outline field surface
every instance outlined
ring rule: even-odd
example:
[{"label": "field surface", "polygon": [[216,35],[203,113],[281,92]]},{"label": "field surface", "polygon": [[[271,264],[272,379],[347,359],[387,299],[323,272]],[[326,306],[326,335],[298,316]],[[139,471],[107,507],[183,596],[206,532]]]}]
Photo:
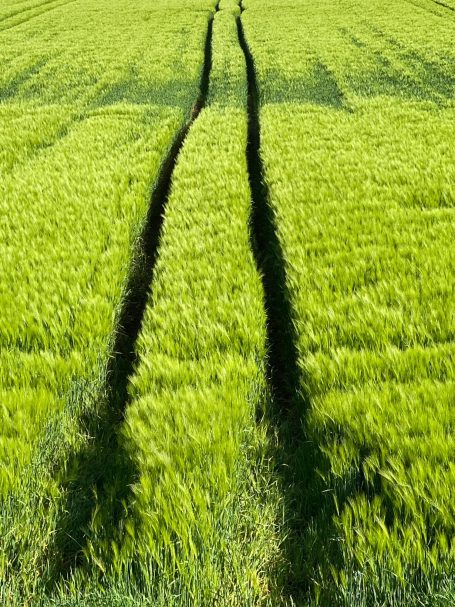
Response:
[{"label": "field surface", "polygon": [[115,0],[3,0],[0,13],[0,604],[17,606],[288,607],[450,607],[455,601],[455,1],[445,0]]}]

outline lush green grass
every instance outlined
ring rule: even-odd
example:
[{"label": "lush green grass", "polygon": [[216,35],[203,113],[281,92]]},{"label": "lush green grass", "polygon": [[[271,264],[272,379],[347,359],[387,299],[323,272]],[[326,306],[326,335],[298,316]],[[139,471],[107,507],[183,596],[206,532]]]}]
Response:
[{"label": "lush green grass", "polygon": [[[80,384],[85,372],[79,372],[66,409],[47,430],[31,470],[45,478],[25,486],[25,508],[7,502],[4,512],[14,533],[4,541],[3,572],[19,571],[14,584],[4,584],[4,597],[18,596],[18,587],[24,586],[34,602],[46,604],[45,592],[60,604],[103,601],[155,605],[265,605],[278,591],[275,580],[281,565],[279,527],[279,495],[273,480],[273,467],[269,460],[269,438],[265,423],[257,423],[268,403],[265,376],[266,337],[262,287],[251,250],[249,229],[250,197],[245,149],[247,132],[245,61],[238,43],[235,17],[230,7],[217,14],[214,22],[212,68],[207,107],[192,126],[174,172],[150,299],[137,347],[138,365],[129,387],[130,398],[124,423],[109,421],[109,401],[104,401],[97,385],[103,385],[103,368],[95,385]],[[108,156],[105,161],[112,171],[103,182],[109,190],[122,173]],[[65,337],[45,332],[33,336],[49,348]],[[79,323],[96,338],[92,307],[85,323]],[[130,144],[131,154],[121,165],[131,170],[134,149]],[[111,265],[109,288],[120,273]],[[82,349],[75,329],[67,338]],[[96,370],[97,366],[92,357],[81,362]],[[84,191],[91,192],[94,186],[85,178]],[[150,139],[151,133],[143,128],[142,137]],[[121,132],[131,137],[131,126]],[[106,431],[112,435],[107,442],[103,436]],[[105,298],[97,298],[96,310]],[[71,137],[66,144],[74,149]]]},{"label": "lush green grass", "polygon": [[455,197],[452,94],[454,54],[449,45],[455,26],[450,16],[443,20],[407,3],[366,3],[298,3],[286,10],[272,2],[270,11],[251,0],[242,18],[257,65],[261,98],[262,153],[269,196],[285,264],[287,290],[291,301],[299,379],[299,395],[294,404],[302,413],[302,446],[293,459],[289,490],[290,547],[296,583],[310,588],[314,603],[337,605],[439,605],[453,602],[453,583],[455,512],[453,507],[454,451],[452,431],[455,369],[453,293],[455,289],[453,259]]},{"label": "lush green grass", "polygon": [[38,108],[24,112],[24,108],[20,106],[10,107],[0,106],[0,139],[2,143],[0,151],[0,173],[3,179],[15,165],[27,160],[35,154],[52,145],[57,140],[62,137],[71,124],[79,117],[72,106],[56,105]]},{"label": "lush green grass", "polygon": [[450,12],[455,10],[455,4],[454,0],[416,0],[417,4],[421,6],[434,14],[438,15],[442,17],[450,17]]},{"label": "lush green grass", "polygon": [[[411,100],[430,100],[442,104],[451,103],[454,94],[455,80],[454,74],[455,58],[452,42],[455,30],[455,20],[450,12],[434,4],[431,0],[370,2],[366,0],[314,3],[304,0],[297,2],[270,0],[265,11],[262,0],[245,0],[244,5],[248,9],[244,16],[257,65],[261,96],[264,102],[281,102],[312,103],[330,107],[349,106],[359,99],[385,95]],[[437,14],[426,9],[429,5],[434,6]]]},{"label": "lush green grass", "polygon": [[2,457],[1,493],[13,484],[19,469],[28,459],[33,440],[49,415],[62,407],[65,392],[76,377],[90,377],[98,358],[106,359],[135,239],[146,211],[151,178],[158,173],[161,154],[169,144],[182,119],[179,111],[155,109],[135,110],[120,106],[90,116],[76,126],[69,135],[4,177],[1,183],[1,247],[4,263],[1,278],[4,287],[0,297],[2,312],[0,327],[3,426],[0,441]]},{"label": "lush green grass", "polygon": [[[98,368],[106,365],[112,351],[112,338],[137,238],[146,213],[149,197],[150,180],[158,173],[161,154],[169,144],[182,119],[180,112],[158,109],[133,111],[116,108],[103,111],[85,120],[67,137],[20,169],[20,182],[15,171],[2,181],[2,257],[9,260],[2,270],[2,282],[5,286],[1,299],[3,313],[0,325],[3,424],[0,444],[2,461],[1,487],[3,495],[10,490],[20,495],[31,471],[26,467],[30,460],[41,457],[40,437],[48,418],[68,409],[81,383],[98,381]],[[6,547],[16,532],[25,543],[18,557],[27,561],[28,543],[44,542],[33,525],[27,526],[19,504],[20,523],[7,533],[9,524],[4,515],[1,523],[7,527],[2,537],[2,557],[8,573],[7,560],[13,558]],[[43,525],[51,524],[52,516],[45,510],[26,511],[30,519],[50,518]],[[42,480],[45,494],[47,477],[44,473]],[[21,230],[12,230],[12,226],[22,226]],[[87,145],[91,152],[88,163]]]},{"label": "lush green grass", "polygon": [[[266,459],[268,440],[265,426],[256,421],[266,404],[265,365],[265,322],[262,287],[254,262],[249,236],[250,195],[245,154],[247,129],[245,62],[237,40],[236,20],[230,11],[220,11],[214,22],[212,71],[208,103],[191,128],[174,172],[150,299],[137,345],[139,360],[129,387],[130,400],[125,421],[119,430],[115,470],[123,468],[123,478],[115,474],[106,481],[92,510],[79,568],[72,577],[72,593],[76,595],[96,582],[108,589],[121,587],[121,580],[129,579],[129,592],[155,605],[255,605],[266,602],[272,590],[272,569],[279,566],[279,539],[276,529],[280,496],[270,482],[273,471]],[[132,484],[129,494],[123,494],[123,485]]]},{"label": "lush green grass", "polygon": [[[81,0],[7,0],[0,9],[0,290],[0,496],[0,602],[13,605],[59,606],[212,606],[443,607],[454,603],[455,472],[452,407],[455,395],[454,230],[455,197],[454,15],[432,0],[322,0],[244,0],[221,0],[214,18],[211,51],[204,59],[204,45],[214,0],[107,1]],[[195,110],[204,62],[212,59],[206,106],[191,126],[174,170],[153,275],[145,277],[141,238],[152,189],[173,139]],[[254,61],[259,94],[260,138],[265,187],[251,193],[247,169],[247,88],[245,59],[237,36],[240,17]],[[121,335],[131,319],[122,313],[139,313],[128,290],[151,279],[151,291],[138,337]],[[249,157],[252,172],[262,164]]]},{"label": "lush green grass", "polygon": [[[327,505],[301,529],[307,575],[319,568],[321,584],[330,592],[334,572],[338,582],[355,585],[354,572],[363,572],[358,581],[369,592],[376,588],[391,596],[393,586],[410,583],[409,574],[436,581],[438,575],[448,575],[452,561],[450,546],[454,528],[452,438],[454,377],[453,316],[450,312],[453,229],[453,208],[441,205],[439,192],[443,171],[430,173],[436,195],[426,201],[419,195],[432,189],[419,186],[414,165],[420,160],[413,145],[396,163],[394,136],[406,141],[415,134],[418,121],[423,139],[434,129],[439,141],[431,148],[434,161],[442,155],[441,135],[453,120],[453,116],[422,117],[418,108],[381,106],[382,120],[374,122],[370,113],[340,114],[321,109],[269,107],[263,109],[263,144],[270,194],[287,263],[288,285],[294,310],[306,436],[318,448],[317,461],[324,483],[315,483],[316,503]],[[320,165],[331,175],[321,188]],[[431,166],[427,146],[422,146],[422,161]],[[283,183],[282,175],[287,169],[289,178]],[[394,572],[383,587],[388,571]],[[336,157],[336,169],[330,162]]]},{"label": "lush green grass", "polygon": [[[3,465],[0,472],[0,493],[4,493],[31,452],[33,441],[50,413],[60,410],[70,384],[80,378],[92,378],[95,362],[107,360],[118,309],[129,270],[134,243],[145,217],[151,188],[162,159],[197,98],[204,55],[204,43],[210,4],[188,7],[165,3],[150,10],[149,4],[117,4],[115,13],[105,5],[85,0],[54,11],[51,18],[43,14],[1,34],[0,51],[3,63],[0,113],[1,161],[1,246],[4,265],[0,276],[2,317],[0,325],[2,409],[5,421],[0,438]],[[2,24],[8,21],[6,14],[23,15],[56,4],[31,2],[8,4]],[[150,26],[164,21],[170,10],[173,16],[159,31],[152,45],[150,38]],[[184,97],[163,98],[163,89],[176,86]],[[141,88],[155,91],[140,99],[131,91]],[[160,53],[159,65],[154,57],[146,57],[151,52]],[[173,103],[160,108],[156,102]],[[129,81],[134,73],[136,88]],[[33,62],[39,69],[29,69]]]},{"label": "lush green grass", "polygon": [[[98,106],[121,102],[180,106],[186,111],[198,95],[199,78],[204,52],[204,42],[209,12],[215,3],[210,0],[162,0],[153,3],[141,0],[132,4],[126,0],[117,0],[113,11],[110,0],[78,0],[68,3],[63,0],[44,4],[33,10],[37,15],[32,18],[23,12],[9,20],[0,21],[0,58],[2,65],[0,80],[0,100],[38,105],[53,103]],[[50,7],[52,12],[41,12]]]},{"label": "lush green grass", "polygon": [[[83,429],[96,427],[110,378],[106,376],[119,327],[119,316],[127,285],[139,260],[138,240],[149,208],[152,187],[164,158],[177,133],[188,119],[199,92],[210,3],[197,5],[157,4],[151,12],[148,3],[118,4],[114,12],[106,5],[86,0],[52,12],[52,17],[41,14],[8,30],[1,20],[0,52],[4,65],[1,88],[0,221],[2,268],[0,275],[0,394],[3,425],[0,434],[1,551],[0,576],[2,590],[20,585],[27,592],[42,578],[52,578],[53,570],[67,567],[49,554],[49,543],[60,523],[59,512],[65,501],[65,484],[73,473],[71,459],[84,445]],[[134,94],[129,97],[117,86],[154,47],[150,39],[151,24],[164,22],[171,10],[173,17],[159,30],[168,42],[158,39],[160,64],[154,58],[134,80],[157,92],[140,99]],[[180,59],[185,66],[178,70],[180,97],[173,101],[162,92],[172,86],[171,77]],[[117,94],[106,97],[114,86]]]},{"label": "lush green grass", "polygon": [[181,604],[213,604],[216,596],[220,605],[238,604],[253,605],[267,589],[267,572],[277,549],[273,533],[274,515],[260,493],[268,488],[252,476],[255,459],[264,447],[261,427],[256,427],[256,411],[264,400],[265,325],[260,281],[255,269],[248,238],[249,194],[245,160],[246,122],[245,110],[210,107],[204,110],[190,131],[174,175],[173,190],[168,206],[152,294],[138,345],[139,363],[130,387],[131,400],[120,440],[139,477],[132,489],[134,498],[116,536],[103,539],[110,510],[103,515],[95,511],[86,554],[92,570],[97,565],[106,571],[138,568],[148,593],[180,596]]}]

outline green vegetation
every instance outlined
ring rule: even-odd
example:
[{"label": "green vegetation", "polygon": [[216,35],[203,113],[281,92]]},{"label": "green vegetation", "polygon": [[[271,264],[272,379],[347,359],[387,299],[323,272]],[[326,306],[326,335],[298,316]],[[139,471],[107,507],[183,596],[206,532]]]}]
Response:
[{"label": "green vegetation", "polygon": [[[0,440],[2,460],[8,463],[0,471],[0,490],[3,494],[17,474],[19,465],[29,460],[32,441],[50,413],[60,409],[71,384],[82,378],[94,380],[94,368],[106,361],[135,242],[145,218],[151,188],[165,154],[199,94],[208,10],[192,13],[192,25],[185,10],[178,11],[168,29],[160,28],[160,36],[170,36],[180,19],[187,25],[180,33],[180,43],[187,49],[183,55],[177,47],[178,37],[169,46],[161,45],[159,66],[152,56],[143,67],[149,72],[140,74],[136,66],[151,49],[144,24],[170,11],[167,3],[150,14],[146,3],[132,7],[118,5],[115,13],[103,11],[101,5],[88,2],[55,12],[42,31],[38,17],[2,36],[0,51],[6,64],[13,50],[9,42],[14,35],[14,68],[7,67],[3,73],[1,142],[1,252],[5,265],[1,278],[0,302],[3,314],[0,323],[2,409],[5,419]],[[81,51],[95,35],[101,35],[100,27],[116,37],[116,45],[94,45],[91,54]],[[183,95],[176,106],[156,106],[160,102],[171,102],[161,92],[176,86]],[[150,94],[139,100],[125,74],[135,74],[136,89],[155,90],[155,99]],[[36,72],[24,67],[24,61],[39,61],[40,68]],[[136,32],[131,46],[123,43],[130,27]],[[70,19],[79,24],[70,31],[62,25]],[[170,80],[177,67],[181,81]],[[27,43],[27,53],[17,51]],[[23,11],[22,3],[11,8]]]},{"label": "green vegetation", "polygon": [[[453,315],[447,313],[453,287],[448,279],[452,272],[453,210],[443,202],[442,175],[429,168],[443,155],[441,134],[453,129],[453,116],[422,117],[419,109],[381,103],[381,119],[373,122],[371,112],[329,114],[326,109],[266,107],[263,111],[263,151],[272,202],[286,261],[287,281],[295,319],[305,437],[318,449],[310,455],[303,449],[301,457],[316,463],[324,481],[308,476],[313,486],[305,495],[317,503],[302,504],[304,509],[320,508],[298,540],[305,549],[305,570],[318,571],[323,592],[333,589],[332,577],[347,590],[346,604],[352,604],[353,585],[363,598],[374,592],[389,598],[395,586],[430,585],[449,572],[453,556],[450,548],[455,514],[450,497],[454,471],[451,404],[454,393]],[[396,157],[401,141],[411,141],[418,131],[422,142],[429,138],[419,157],[411,144]],[[321,167],[331,176],[321,185]],[[327,132],[337,132],[336,138],[323,139]],[[281,181],[285,169],[289,178]]]},{"label": "green vegetation", "polygon": [[2,462],[7,462],[0,480],[2,493],[18,478],[18,470],[29,458],[32,441],[50,413],[59,410],[73,379],[91,376],[99,358],[107,359],[110,340],[134,241],[144,217],[149,191],[149,178],[158,172],[161,151],[168,146],[181,118],[178,112],[154,109],[134,111],[119,107],[92,115],[73,128],[70,134],[42,153],[4,177],[1,184],[2,258],[6,262],[2,272],[2,282],[5,286],[0,299],[2,314],[0,325],[3,418],[1,441]]},{"label": "green vegetation", "polygon": [[208,16],[214,4],[212,0],[193,0],[189,2],[174,0],[160,0],[152,4],[146,0],[140,0],[133,5],[126,0],[117,0],[113,11],[110,0],[74,0],[70,2],[61,1],[42,3],[38,11],[51,8],[52,13],[42,12],[26,19],[23,13],[13,19],[22,20],[13,28],[6,20],[0,21],[0,55],[2,70],[0,77],[0,100],[29,105],[71,104],[80,107],[96,107],[120,102],[136,104],[180,106],[185,112],[193,104],[198,94]]},{"label": "green vegetation", "polygon": [[[330,107],[353,107],[360,101],[380,96],[397,97],[411,101],[433,101],[439,104],[452,103],[455,89],[453,39],[455,22],[451,13],[428,0],[403,1],[398,3],[388,0],[382,3],[359,0],[354,3],[344,1],[336,4],[328,0],[317,5],[304,1],[283,4],[274,0],[267,1],[267,11],[260,0],[246,0],[244,20],[249,30],[249,38],[257,66],[261,97],[264,102],[309,103]],[[436,7],[437,14],[427,11],[427,6]]]},{"label": "green vegetation", "polygon": [[[167,2],[150,12],[148,3],[118,3],[115,13],[89,0],[53,10],[51,20],[41,14],[6,30],[6,18],[1,23],[0,53],[5,68],[1,77],[1,183],[0,222],[2,267],[0,297],[0,366],[2,426],[0,437],[1,546],[0,575],[2,593],[20,587],[27,593],[63,565],[55,563],[49,547],[66,497],[66,486],[74,471],[72,459],[84,443],[84,429],[94,427],[84,419],[96,419],[103,407],[114,352],[125,293],[140,257],[138,242],[146,218],[152,187],[171,144],[189,116],[199,93],[210,2],[189,14],[185,7],[175,7],[173,20],[159,32],[162,37],[174,36],[167,55],[160,49],[142,74],[136,68],[150,50],[150,23],[161,23],[171,8]],[[137,83],[136,90],[155,90],[155,96],[132,94],[131,73]],[[115,39],[115,43],[100,44],[98,37],[104,30],[104,40]],[[179,87],[180,98],[173,100],[172,86]],[[179,67],[177,86],[174,72]]]},{"label": "green vegetation", "polygon": [[286,607],[447,607],[455,602],[454,405],[455,393],[455,145],[455,68],[453,0],[243,0],[137,0],[5,0],[0,9],[0,401],[0,603],[13,606]]},{"label": "green vegetation", "polygon": [[[255,267],[249,236],[250,195],[246,167],[246,74],[243,54],[238,44],[236,22],[230,11],[220,11],[214,19],[212,67],[208,103],[189,131],[174,172],[151,293],[137,345],[138,364],[128,390],[131,399],[112,454],[115,474],[106,477],[88,514],[86,545],[72,547],[80,556],[79,568],[72,577],[73,594],[81,596],[99,583],[115,594],[125,578],[130,577],[129,594],[147,596],[153,604],[168,605],[217,604],[253,605],[269,592],[267,575],[279,550],[274,528],[277,513],[272,499],[262,500],[269,480],[253,473],[257,470],[267,472],[268,464],[263,460],[267,446],[266,430],[255,419],[265,405],[265,322],[261,283]],[[80,511],[78,496],[83,478],[74,487],[73,516],[77,522]],[[80,460],[80,476],[87,474],[86,460]],[[126,496],[123,487],[133,484]]]},{"label": "green vegetation", "polygon": [[[53,367],[47,375],[56,382],[48,391],[52,397],[69,377],[73,384],[63,391],[67,406],[48,427],[35,451],[31,472],[40,478],[16,491],[19,498],[5,504],[3,522],[5,529],[2,569],[11,578],[2,591],[38,601],[46,589],[61,604],[78,600],[139,601],[169,605],[210,603],[254,605],[272,592],[272,571],[280,561],[276,524],[280,497],[270,482],[273,472],[266,458],[269,440],[265,425],[256,422],[267,402],[265,375],[265,317],[261,282],[254,263],[249,234],[250,196],[245,152],[247,131],[245,60],[237,39],[235,12],[229,6],[214,17],[213,48],[208,104],[189,131],[174,173],[151,294],[137,346],[138,364],[128,389],[129,401],[124,423],[109,409],[113,404],[103,366],[112,345],[108,341],[103,355],[103,339],[115,328],[115,306],[126,286],[109,281],[82,318],[78,316],[69,335],[64,321],[31,333],[29,349],[65,347],[79,364],[57,378]],[[120,133],[142,144],[158,134],[158,125],[171,136],[179,122],[168,126],[163,117],[149,125],[136,119],[139,112],[148,116],[152,110],[135,106],[134,111],[123,105],[129,123],[119,125]],[[137,150],[129,142],[130,158],[123,157],[120,142],[109,146],[120,158],[115,164],[100,141],[100,163],[111,170],[98,181],[107,188],[106,199],[113,199],[112,184],[122,177],[122,168],[130,175]],[[59,166],[56,151],[60,145],[74,153],[76,133],[93,120],[93,143],[84,130],[80,139],[91,148],[109,129],[99,129],[97,122],[112,112],[114,124],[118,124],[119,105],[100,109],[51,150],[51,160]],[[118,224],[122,260],[100,261],[105,276],[122,278],[119,268],[126,267],[138,235],[125,232],[126,197],[117,196],[116,208],[125,212]],[[88,232],[93,230],[95,205],[101,218],[107,215],[100,203],[100,194],[88,177],[80,180],[84,193],[97,196],[92,205],[83,200]],[[105,300],[113,302],[97,335],[94,310],[103,309]],[[75,175],[84,175],[84,168],[97,166],[82,155],[80,164],[70,166]],[[86,333],[92,336],[92,357],[81,357]],[[113,237],[112,218],[105,218],[106,224],[95,231]],[[56,168],[45,166],[38,174],[55,177]],[[133,203],[147,198],[134,190],[128,198]],[[135,179],[137,189],[146,185],[145,171]],[[63,166],[59,171],[65,181],[69,180],[70,168]],[[43,419],[49,416],[51,405],[38,410]],[[85,245],[80,247],[90,260],[94,254]],[[62,274],[64,266],[61,261],[59,281],[72,282]],[[21,332],[8,325],[13,339]],[[54,182],[55,191],[62,191],[62,182]],[[166,147],[150,143],[152,151]],[[54,298],[62,315],[62,301]],[[81,265],[70,258],[67,265]],[[144,218],[142,206],[135,212]],[[85,369],[99,372],[89,376]]]},{"label": "green vegetation", "polygon": [[[291,303],[299,394],[295,401],[302,416],[302,445],[293,462],[295,468],[289,510],[297,508],[292,529],[296,580],[310,580],[314,599],[329,605],[424,605],[451,604],[455,512],[452,498],[455,466],[452,430],[455,387],[453,225],[455,207],[452,87],[453,54],[447,42],[455,30],[455,22],[423,18],[424,13],[404,3],[395,10],[377,2],[355,5],[302,3],[287,12],[281,8],[266,10],[250,0],[244,15],[247,37],[257,61],[261,99],[261,147],[269,196],[285,266],[287,292]],[[304,50],[308,65],[290,60]],[[278,67],[273,72],[272,52],[277,54]],[[283,85],[283,73],[289,80],[289,89]]]}]

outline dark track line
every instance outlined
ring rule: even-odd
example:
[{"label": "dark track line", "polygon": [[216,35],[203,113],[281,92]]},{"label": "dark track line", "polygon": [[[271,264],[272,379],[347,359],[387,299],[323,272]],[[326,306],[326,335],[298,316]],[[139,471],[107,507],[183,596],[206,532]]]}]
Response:
[{"label": "dark track line", "polygon": [[286,263],[276,227],[274,213],[269,203],[269,195],[261,153],[260,104],[260,97],[253,58],[244,34],[242,20],[238,17],[237,22],[239,42],[246,59],[248,90],[248,129],[247,160],[249,179],[252,197],[252,211],[251,218],[252,230],[251,239],[257,267],[262,279],[265,297],[265,304],[267,317],[268,359],[269,372],[273,394],[282,407],[294,406],[299,388],[299,378],[297,342],[297,334],[295,330],[292,315],[292,308],[286,280]]},{"label": "dark track line", "polygon": [[305,540],[308,529],[315,521],[320,529],[328,529],[327,533],[321,535],[321,546],[325,549],[331,536],[334,505],[324,493],[317,470],[321,466],[322,456],[318,445],[306,437],[305,418],[310,406],[309,396],[301,388],[302,371],[299,366],[298,335],[294,321],[291,299],[287,285],[285,256],[279,238],[275,215],[271,206],[263,161],[261,156],[260,93],[253,56],[247,42],[241,16],[237,21],[239,42],[245,56],[248,84],[248,128],[247,163],[252,199],[251,226],[251,242],[257,268],[262,280],[265,302],[267,337],[267,371],[271,400],[266,414],[271,427],[277,431],[278,444],[271,447],[270,457],[275,463],[283,497],[284,521],[282,551],[286,564],[285,570],[279,569],[275,574],[275,583],[280,597],[287,596],[296,604],[306,604],[310,585],[317,564],[309,560]]},{"label": "dark track line", "polygon": [[433,2],[434,3],[440,6],[453,12],[455,12],[455,8],[450,6],[446,4],[440,0],[432,0]]},{"label": "dark track line", "polygon": [[245,57],[247,73],[248,93],[247,111],[248,119],[247,164],[252,200],[251,205],[251,245],[257,269],[262,281],[266,316],[267,351],[267,379],[271,396],[267,414],[270,426],[276,428],[280,444],[273,448],[270,457],[274,460],[284,499],[286,534],[288,538],[281,548],[288,564],[286,572],[276,572],[275,585],[282,588],[284,594],[294,598],[302,592],[302,585],[293,570],[299,567],[300,554],[296,557],[292,546],[298,543],[295,520],[301,517],[300,485],[301,481],[296,470],[299,464],[297,456],[302,440],[301,417],[306,407],[301,401],[299,390],[300,374],[298,365],[297,334],[294,327],[291,301],[286,278],[286,262],[278,234],[274,211],[271,206],[261,151],[260,97],[254,60],[245,37],[241,16],[237,20],[239,42]]},{"label": "dark track line", "polygon": [[444,15],[440,12],[439,12],[437,8],[430,5],[429,2],[431,1],[436,4],[435,0],[428,0],[428,5],[424,6],[422,3],[417,0],[404,0],[417,8],[422,9],[422,11],[425,11],[430,13],[440,18],[444,19]]},{"label": "dark track line", "polygon": [[[158,255],[159,244],[167,202],[169,197],[173,173],[181,149],[191,127],[205,105],[208,92],[210,71],[212,62],[212,49],[213,15],[209,21],[205,44],[205,56],[200,85],[200,93],[192,109],[191,116],[178,133],[162,165],[153,190],[144,229],[140,237],[140,249],[138,253],[139,263],[131,274],[126,290],[127,296],[124,302],[118,322],[119,328],[114,346],[114,351],[120,359],[126,359],[127,369],[125,376],[121,379],[125,389],[124,408],[127,400],[126,392],[129,378],[133,372],[136,359],[134,349],[141,327],[153,280],[154,271]],[[119,360],[114,359],[112,373],[119,365]]]},{"label": "dark track line", "polygon": [[[266,316],[267,350],[267,379],[271,396],[268,414],[270,425],[277,429],[280,445],[270,453],[276,465],[285,501],[285,516],[289,541],[293,542],[296,535],[289,522],[292,518],[288,511],[299,512],[299,505],[295,497],[299,492],[295,471],[297,463],[295,455],[302,440],[299,405],[299,379],[297,337],[293,322],[290,298],[287,286],[284,254],[279,238],[273,210],[270,205],[269,194],[261,152],[260,97],[254,60],[244,34],[242,21],[240,16],[237,20],[239,42],[245,57],[247,73],[248,93],[247,111],[248,119],[247,165],[252,199],[250,240],[257,269],[262,281]],[[283,545],[282,550],[289,565],[287,573],[277,572],[275,584],[283,589],[285,595],[295,596],[302,591],[293,572],[296,559],[287,546]]]},{"label": "dark track line", "polygon": [[36,61],[34,65],[27,69],[23,72],[16,75],[8,85],[0,89],[0,102],[14,98],[19,93],[21,86],[30,80],[34,75],[39,74],[40,70],[45,67],[48,61],[47,59],[41,59]]},{"label": "dark track line", "polygon": [[137,364],[136,342],[141,329],[148,299],[153,288],[153,281],[166,207],[170,193],[173,174],[180,151],[191,127],[206,104],[212,60],[212,38],[214,13],[209,19],[205,42],[203,67],[200,80],[199,95],[192,109],[190,117],[177,134],[163,162],[154,186],[146,219],[137,246],[117,323],[117,328],[107,372],[107,403],[97,412],[86,412],[81,419],[83,431],[90,439],[81,452],[73,454],[72,459],[67,465],[67,469],[75,471],[65,486],[67,498],[62,510],[53,541],[45,558],[47,565],[47,574],[43,584],[50,590],[61,580],[67,579],[73,571],[85,562],[80,550],[87,540],[86,532],[95,508],[104,504],[106,517],[104,533],[108,536],[120,523],[125,513],[123,504],[128,503],[131,493],[131,487],[137,477],[137,472],[119,439],[119,430],[129,403],[128,384]]}]

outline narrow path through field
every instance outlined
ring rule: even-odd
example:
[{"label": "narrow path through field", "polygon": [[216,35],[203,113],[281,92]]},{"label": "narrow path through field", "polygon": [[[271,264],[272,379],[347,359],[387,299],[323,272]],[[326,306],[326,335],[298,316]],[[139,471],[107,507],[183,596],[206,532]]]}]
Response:
[{"label": "narrow path through field", "polygon": [[137,256],[137,261],[131,273],[126,291],[127,295],[123,303],[114,350],[116,357],[112,363],[112,371],[115,391],[123,395],[121,399],[122,412],[126,409],[128,399],[127,388],[135,364],[135,344],[140,331],[145,310],[153,282],[154,269],[158,256],[158,250],[161,232],[164,220],[165,210],[169,195],[172,181],[172,177],[179,153],[191,127],[205,105],[208,90],[211,64],[213,20],[213,15],[209,22],[205,45],[204,62],[200,86],[200,94],[193,107],[191,118],[186,122],[178,133],[161,166],[160,172],[154,186],[143,232],[140,237],[140,244]]},{"label": "narrow path through field", "polygon": [[[142,233],[139,238],[119,316],[108,373],[108,384],[106,390],[109,402],[102,417],[94,415],[84,420],[84,429],[91,438],[85,451],[73,455],[78,464],[68,466],[78,471],[76,477],[71,479],[61,519],[58,523],[53,548],[52,563],[47,583],[50,590],[58,579],[69,577],[80,564],[81,552],[86,540],[84,531],[87,527],[98,502],[107,499],[118,505],[128,502],[129,493],[136,476],[135,467],[123,450],[118,437],[118,432],[129,402],[128,384],[134,372],[136,361],[135,345],[141,328],[148,298],[153,287],[153,280],[166,206],[169,197],[174,169],[181,149],[190,129],[206,103],[212,59],[212,36],[214,15],[212,14],[208,26],[205,42],[203,70],[201,76],[199,95],[193,107],[190,117],[177,134],[163,162],[151,196],[151,200]],[[123,512],[113,511],[109,526],[114,529]],[[109,528],[106,533],[109,537]]]},{"label": "narrow path through field", "polygon": [[[285,491],[286,519],[294,518],[289,511],[292,507],[298,514],[301,489],[298,485],[296,472],[297,460],[294,456],[299,450],[299,446],[303,441],[300,419],[306,404],[299,402],[299,376],[297,342],[297,336],[292,317],[292,308],[287,286],[284,254],[279,239],[273,211],[269,203],[269,194],[261,154],[260,101],[254,60],[245,37],[241,17],[237,20],[240,45],[244,53],[247,68],[248,90],[248,135],[247,158],[252,200],[252,246],[258,270],[262,278],[265,300],[267,323],[268,361],[268,374],[273,401],[272,424],[276,426],[279,436],[279,453],[272,454],[280,471],[280,477],[285,471],[286,477],[281,479]],[[295,582],[292,575],[285,574],[285,579],[281,581],[286,590],[295,595]],[[297,568],[296,557],[288,547],[284,546],[285,555],[291,569]],[[290,534],[290,542],[294,537]]]},{"label": "narrow path through field", "polygon": [[245,56],[248,84],[248,135],[247,158],[249,178],[252,195],[252,228],[251,241],[257,267],[263,283],[267,323],[268,376],[272,398],[270,426],[276,430],[278,442],[271,454],[278,473],[284,505],[284,527],[282,551],[286,562],[285,570],[277,573],[277,584],[286,596],[291,596],[294,602],[305,601],[309,580],[313,573],[307,562],[303,537],[316,512],[323,527],[330,530],[334,511],[332,503],[328,502],[323,506],[320,499],[320,481],[317,470],[321,456],[317,445],[306,439],[304,424],[306,412],[310,409],[308,396],[301,391],[301,372],[298,362],[298,338],[293,316],[293,309],[286,276],[286,262],[279,236],[275,215],[271,205],[261,152],[260,97],[254,60],[246,39],[241,17],[237,19],[239,42]]},{"label": "narrow path through field", "polygon": [[245,56],[248,82],[248,134],[247,157],[248,169],[252,198],[252,245],[258,270],[262,277],[267,315],[268,355],[269,372],[274,396],[282,406],[288,406],[295,399],[298,383],[297,351],[296,346],[297,335],[293,326],[291,307],[286,285],[285,262],[276,227],[273,212],[268,202],[269,197],[260,150],[261,141],[260,126],[260,103],[254,61],[245,38],[241,18],[237,18],[239,42]]},{"label": "narrow path through field", "polygon": [[[46,582],[50,590],[60,580],[69,578],[83,562],[82,550],[87,540],[85,532],[99,503],[104,501],[113,505],[105,536],[113,535],[124,515],[123,504],[129,503],[132,487],[137,478],[137,469],[119,440],[119,432],[129,401],[128,386],[137,366],[135,346],[140,332],[148,299],[153,288],[154,272],[159,253],[159,244],[174,171],[180,151],[191,127],[206,104],[212,61],[212,36],[214,15],[211,16],[206,35],[204,64],[201,76],[199,96],[194,105],[190,118],[182,127],[162,164],[152,195],[148,213],[133,262],[115,336],[108,374],[108,402],[101,417],[93,415],[83,420],[84,430],[92,439],[84,450],[73,455],[76,464],[69,463],[67,468],[77,470],[76,477],[71,478],[52,547],[52,555],[47,556],[52,563]],[[246,154],[252,202],[251,211],[251,244],[257,268],[263,283],[267,323],[268,361],[268,375],[273,402],[271,425],[277,429],[279,445],[273,455],[283,487],[287,538],[283,548],[288,566],[286,571],[277,572],[278,582],[288,593],[298,597],[305,584],[301,578],[303,551],[299,539],[311,509],[308,486],[312,487],[316,455],[312,446],[305,442],[302,427],[302,420],[307,404],[299,389],[300,375],[298,364],[297,342],[286,278],[286,265],[268,192],[261,155],[260,101],[254,61],[246,40],[241,17],[237,18],[238,41],[245,58],[248,87],[248,140]],[[306,457],[304,470],[301,465],[303,449]]]}]

